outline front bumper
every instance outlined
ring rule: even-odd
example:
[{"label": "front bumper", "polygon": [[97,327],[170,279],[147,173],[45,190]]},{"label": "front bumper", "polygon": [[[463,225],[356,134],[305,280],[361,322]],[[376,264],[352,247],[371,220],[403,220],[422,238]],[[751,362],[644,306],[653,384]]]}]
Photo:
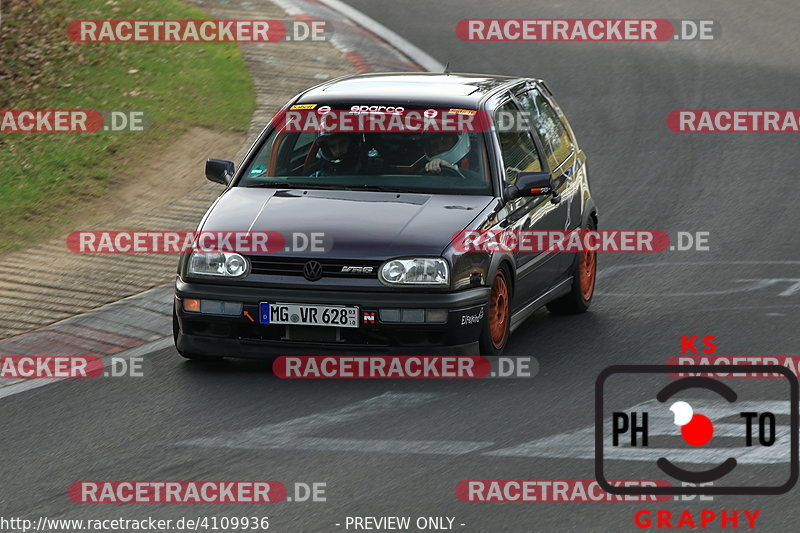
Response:
[{"label": "front bumper", "polygon": [[[319,355],[331,353],[397,354],[478,354],[477,343],[483,323],[487,318],[487,305],[490,287],[479,287],[456,292],[440,293],[329,291],[246,287],[187,282],[177,277],[176,283],[175,310],[178,326],[176,345],[182,353],[195,355],[252,358],[280,355]],[[359,328],[347,328],[262,324],[258,322],[260,302],[284,302],[329,305],[354,305],[359,307]],[[383,323],[380,318],[380,309],[446,309],[448,320],[444,323]],[[185,298],[240,302],[244,305],[240,316],[211,315],[184,311],[182,303]],[[365,322],[364,313],[374,313],[374,321]]]}]

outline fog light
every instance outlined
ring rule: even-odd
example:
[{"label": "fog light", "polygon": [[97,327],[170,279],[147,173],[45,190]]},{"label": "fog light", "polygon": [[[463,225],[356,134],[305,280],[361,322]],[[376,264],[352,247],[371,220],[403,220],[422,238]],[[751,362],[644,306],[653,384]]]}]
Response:
[{"label": "fog light", "polygon": [[185,311],[194,312],[200,312],[200,300],[196,299],[183,299],[183,307]]},{"label": "fog light", "polygon": [[445,309],[399,309],[385,308],[379,310],[379,314],[381,322],[386,323],[447,323],[448,311]]},{"label": "fog light", "polygon": [[416,323],[423,323],[425,320],[425,309],[401,309],[401,322]]},{"label": "fog light", "polygon": [[202,300],[201,303],[200,309],[203,314],[238,316],[242,313],[243,304],[239,302],[231,302],[211,300]]},{"label": "fog light", "polygon": [[242,315],[243,303],[239,302],[223,302],[223,314],[228,315],[237,316]]},{"label": "fog light", "polygon": [[448,311],[445,309],[427,309],[425,316],[425,321],[429,323],[446,323],[448,316]]},{"label": "fog light", "polygon": [[222,314],[223,308],[223,301],[205,300],[201,300],[201,312],[204,314]]},{"label": "fog light", "polygon": [[400,322],[400,309],[380,309],[379,312],[381,322]]}]

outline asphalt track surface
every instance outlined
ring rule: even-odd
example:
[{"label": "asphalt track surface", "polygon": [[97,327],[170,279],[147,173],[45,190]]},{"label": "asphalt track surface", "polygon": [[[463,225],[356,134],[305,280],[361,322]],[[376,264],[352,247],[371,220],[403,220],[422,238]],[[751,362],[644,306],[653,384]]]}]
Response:
[{"label": "asphalt track surface", "polygon": [[[661,364],[679,352],[681,335],[715,335],[719,355],[800,355],[797,315],[800,297],[790,281],[741,281],[799,279],[797,137],[791,134],[680,134],[669,132],[664,121],[669,110],[693,108],[796,109],[800,72],[799,11],[795,1],[615,2],[591,5],[570,1],[535,6],[528,1],[469,2],[395,2],[355,0],[348,2],[459,72],[489,72],[546,78],[567,114],[588,158],[593,190],[600,209],[600,227],[710,232],[710,251],[602,255],[596,300],[588,315],[561,318],[539,311],[514,334],[506,353],[536,356],[542,370],[532,379],[464,381],[284,381],[274,378],[263,363],[234,362],[206,365],[184,362],[171,347],[147,354],[144,378],[63,381],[0,399],[2,470],[0,501],[3,516],[82,518],[269,515],[272,531],[344,531],[345,516],[451,516],[460,531],[636,531],[633,516],[638,509],[761,509],[757,524],[760,531],[795,531],[800,520],[795,491],[779,496],[718,496],[713,502],[464,504],[455,498],[454,487],[462,479],[593,479],[594,462],[571,451],[572,439],[559,437],[517,455],[495,452],[593,425],[595,377],[611,364]],[[281,503],[267,507],[219,505],[76,505],[67,498],[67,486],[81,479],[263,479],[327,483],[326,503]],[[460,18],[714,18],[723,30],[714,42],[614,43],[464,43],[455,36],[454,26]],[[632,406],[651,393],[644,382],[632,381],[614,391],[616,401]],[[741,464],[745,477],[754,482],[765,482],[780,465]],[[616,466],[638,468],[642,462],[618,461]],[[755,384],[736,383],[744,393]]]}]

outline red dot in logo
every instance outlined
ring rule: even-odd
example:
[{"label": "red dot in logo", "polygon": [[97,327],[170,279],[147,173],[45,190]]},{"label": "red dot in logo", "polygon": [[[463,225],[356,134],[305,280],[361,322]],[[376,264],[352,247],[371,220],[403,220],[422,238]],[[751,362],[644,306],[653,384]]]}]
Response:
[{"label": "red dot in logo", "polygon": [[713,436],[714,432],[713,424],[708,417],[700,414],[694,414],[689,422],[681,427],[681,434],[685,442],[693,446],[702,446],[709,442]]}]

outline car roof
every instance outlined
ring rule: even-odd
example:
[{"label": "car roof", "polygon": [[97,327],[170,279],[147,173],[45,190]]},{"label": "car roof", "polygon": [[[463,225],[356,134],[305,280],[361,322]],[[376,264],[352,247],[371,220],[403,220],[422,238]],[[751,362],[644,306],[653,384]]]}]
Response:
[{"label": "car roof", "polygon": [[474,74],[415,73],[400,72],[353,75],[339,78],[312,88],[300,95],[296,103],[333,105],[340,104],[359,104],[403,106],[407,109],[426,106],[451,106],[469,108],[477,108],[484,97],[489,93],[501,87],[523,81],[527,78],[494,75]]}]

